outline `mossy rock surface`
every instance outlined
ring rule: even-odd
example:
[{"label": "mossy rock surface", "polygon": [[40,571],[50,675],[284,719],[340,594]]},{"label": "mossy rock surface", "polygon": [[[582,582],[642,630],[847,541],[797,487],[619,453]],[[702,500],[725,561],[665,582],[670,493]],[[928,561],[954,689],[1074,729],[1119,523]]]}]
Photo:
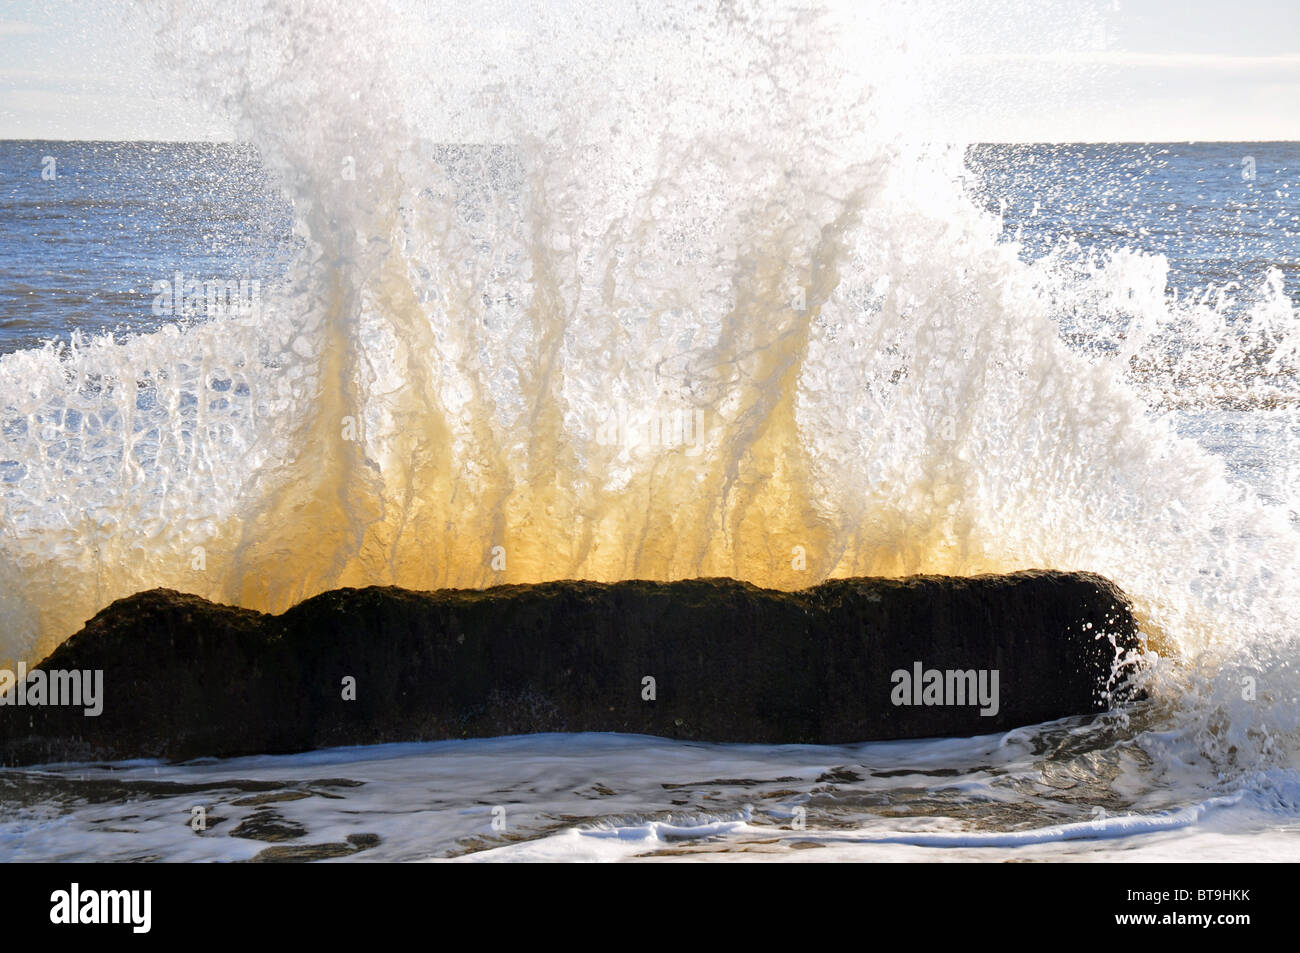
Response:
[{"label": "mossy rock surface", "polygon": [[[1032,571],[973,577],[856,578],[830,581],[796,593],[768,590],[730,579],[603,583],[576,581],[428,592],[382,587],[328,591],[275,616],[213,603],[168,589],[143,592],[111,603],[37,667],[47,670],[103,670],[103,712],[94,718],[73,707],[0,706],[0,759],[7,764],[292,752],[330,746],[552,732],[628,732],[716,742],[840,744],[881,739],[982,734],[1106,708],[1112,702],[1116,655],[1137,648],[1140,636],[1128,600],[1112,583],[1094,574]],[[986,716],[973,704],[895,705],[892,672],[922,669],[998,671],[998,713]],[[355,700],[344,699],[348,678],[355,680]]]}]

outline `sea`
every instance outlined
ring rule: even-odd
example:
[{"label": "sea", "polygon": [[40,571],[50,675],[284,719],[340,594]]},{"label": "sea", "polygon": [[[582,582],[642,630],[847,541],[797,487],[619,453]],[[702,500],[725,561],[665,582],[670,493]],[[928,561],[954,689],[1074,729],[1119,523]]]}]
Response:
[{"label": "sea", "polygon": [[[549,580],[730,576],[790,590],[836,576],[1078,569],[1106,574],[1132,597],[1148,644],[1141,699],[1114,710],[984,736],[822,746],[712,744],[613,734],[560,734],[389,745],[199,761],[58,764],[0,770],[0,860],[202,861],[1251,861],[1300,859],[1300,142],[951,143],[911,134],[917,91],[829,32],[814,58],[785,26],[711,20],[556,28],[532,46],[500,28],[456,49],[437,42],[449,25],[394,17],[343,43],[354,13],[321,10],[264,16],[248,35],[185,17],[161,18],[163,60],[238,118],[238,143],[0,141],[0,658],[35,663],[113,599],[159,585],[272,612],[333,586],[392,584],[424,589]],[[685,413],[701,423],[686,439],[645,439]]]}]

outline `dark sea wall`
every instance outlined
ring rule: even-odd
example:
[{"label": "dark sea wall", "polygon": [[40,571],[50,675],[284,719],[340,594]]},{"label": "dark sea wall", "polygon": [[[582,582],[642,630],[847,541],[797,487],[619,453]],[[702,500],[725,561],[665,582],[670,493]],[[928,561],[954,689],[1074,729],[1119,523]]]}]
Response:
[{"label": "dark sea wall", "polygon": [[573,581],[427,592],[378,587],[324,592],[275,617],[168,590],[145,591],[107,606],[38,666],[52,687],[57,672],[103,673],[99,715],[71,705],[18,704],[16,687],[0,707],[0,760],[7,764],[154,757],[171,759],[298,751],[327,746],[549,732],[612,731],[721,742],[846,743],[878,739],[981,734],[1106,708],[1113,699],[1117,653],[1137,648],[1139,636],[1128,600],[1112,583],[1086,573],[1024,572],[1006,575],[837,580],[791,594],[728,579],[603,584]]}]

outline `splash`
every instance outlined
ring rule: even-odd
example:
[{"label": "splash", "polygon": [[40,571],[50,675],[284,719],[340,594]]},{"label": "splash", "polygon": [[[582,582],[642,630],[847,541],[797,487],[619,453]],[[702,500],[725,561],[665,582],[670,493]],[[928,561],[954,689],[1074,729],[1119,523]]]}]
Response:
[{"label": "splash", "polygon": [[[1294,633],[1298,539],[1286,512],[1230,480],[1221,460],[1177,435],[1158,396],[1207,388],[1244,347],[1220,333],[1188,348],[1178,374],[1140,373],[1163,321],[1204,329],[1211,305],[1174,309],[1147,261],[1102,269],[1111,291],[1069,256],[1027,266],[962,187],[962,150],[920,144],[935,24],[911,5],[868,12],[755,4],[618,6],[596,19],[575,5],[479,4],[458,12],[370,0],[336,5],[245,2],[151,8],[167,67],[235,119],[293,200],[302,252],[291,274],[256,316],[233,315],[124,340],[77,340],[0,358],[5,476],[1,498],[0,601],[7,655],[36,660],[110,600],[157,585],[273,612],[333,586],[384,584],[429,588],[548,580],[730,576],[795,589],[835,576],[1055,568],[1099,571],[1131,593],[1156,643],[1188,664],[1157,672],[1152,685],[1200,726],[1196,744],[1222,760],[1287,755],[1297,724]],[[1259,678],[1267,702],[1236,700],[1243,677]],[[1278,294],[1260,306],[1282,327],[1291,306]],[[1283,362],[1289,346],[1278,331],[1267,343]],[[1266,386],[1290,386],[1275,367]]]}]

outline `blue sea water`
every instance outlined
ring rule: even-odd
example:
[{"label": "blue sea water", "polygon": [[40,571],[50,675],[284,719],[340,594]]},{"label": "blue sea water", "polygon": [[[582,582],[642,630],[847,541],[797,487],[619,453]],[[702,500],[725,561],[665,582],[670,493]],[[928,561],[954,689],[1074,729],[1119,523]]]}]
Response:
[{"label": "blue sea water", "polygon": [[291,208],[272,185],[252,149],[225,144],[0,141],[0,354],[38,345],[49,340],[67,340],[75,330],[87,335],[144,333],[175,318],[154,313],[154,282],[173,282],[177,271],[190,280],[274,280],[283,274],[293,248]]},{"label": "blue sea water", "polygon": [[1065,242],[1100,251],[1121,248],[1164,257],[1169,264],[1167,291],[1183,298],[1230,285],[1237,287],[1263,277],[1271,268],[1280,270],[1292,301],[1300,300],[1300,144],[1291,142],[1215,143],[982,145],[971,148],[967,156],[975,187],[990,210],[1003,210],[1006,232],[1021,243],[1026,260],[1041,257]]},{"label": "blue sea water", "polygon": [[[306,859],[595,859],[701,857],[728,859],[765,852],[803,858],[1129,859],[1295,857],[1300,795],[1289,772],[1241,777],[1233,788],[1191,796],[1165,773],[1152,783],[1149,748],[1109,743],[1128,723],[1078,718],[987,737],[825,748],[703,745],[642,738],[559,736],[393,746],[188,764],[69,765],[0,771],[0,857],[11,859],[236,860],[275,853]],[[256,280],[273,286],[297,252],[292,210],[250,149],[231,145],[0,142],[0,354],[85,336],[149,334],[176,318],[155,312],[156,282]],[[1001,216],[1002,235],[1027,263],[1043,263],[1043,280],[1096,263],[1090,282],[1125,268],[1124,295],[1144,291],[1131,277],[1154,262],[1161,307],[1214,300],[1227,328],[1249,324],[1272,272],[1292,305],[1300,306],[1300,144],[1296,143],[1169,143],[1076,145],[982,145],[967,151],[968,190],[983,207]],[[1249,392],[1250,376],[1221,401],[1172,408],[1179,429],[1225,461],[1236,480],[1274,502],[1287,502],[1293,417]],[[1064,336],[1081,332],[1087,299],[1069,298],[1056,315]],[[1113,338],[1079,337],[1079,347],[1121,347],[1133,324],[1122,319]],[[1152,350],[1178,351],[1186,342],[1174,335],[1152,341]],[[190,824],[196,806],[212,821],[200,830]]]},{"label": "blue sea water", "polygon": [[[283,275],[295,249],[291,205],[275,187],[252,149],[231,144],[0,141],[0,354],[67,337],[73,332],[130,334],[151,331],[169,319],[153,312],[153,282],[171,281],[177,271],[194,280],[274,280]],[[1005,237],[1018,241],[1028,261],[1071,242],[1097,252],[1123,248],[1168,260],[1167,293],[1183,298],[1222,288],[1245,289],[1278,268],[1292,302],[1300,303],[1300,143],[1045,144],[984,144],[967,150],[971,190],[986,208],[1003,213]],[[42,176],[53,158],[54,178]]]}]

